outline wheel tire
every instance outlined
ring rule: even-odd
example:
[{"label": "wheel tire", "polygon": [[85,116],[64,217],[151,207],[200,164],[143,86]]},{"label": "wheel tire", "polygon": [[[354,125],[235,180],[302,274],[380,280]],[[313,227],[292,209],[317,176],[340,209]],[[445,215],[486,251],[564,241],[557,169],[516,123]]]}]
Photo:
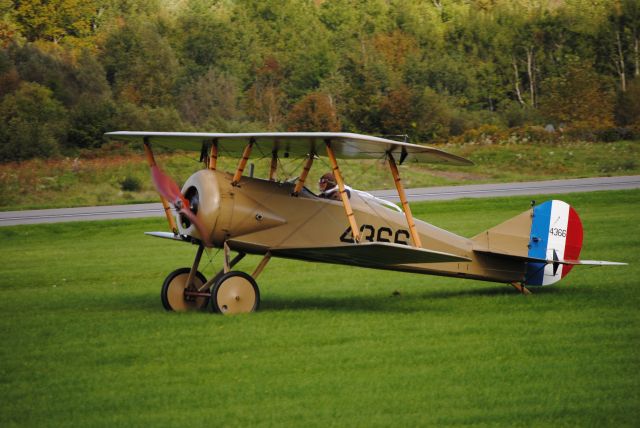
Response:
[{"label": "wheel tire", "polygon": [[[164,281],[161,290],[161,300],[164,308],[168,311],[172,311],[181,312],[193,310],[198,310],[206,308],[209,298],[207,297],[197,297],[190,300],[185,299],[184,294],[186,287],[186,282],[189,276],[190,268],[179,268],[168,275]],[[206,283],[206,278],[201,272],[197,271],[194,280],[194,284],[199,287]]]},{"label": "wheel tire", "polygon": [[213,286],[211,296],[211,308],[213,312],[228,314],[249,313],[258,310],[260,302],[260,296],[259,289],[255,280],[249,275],[244,272],[236,271],[231,271],[220,277]]}]

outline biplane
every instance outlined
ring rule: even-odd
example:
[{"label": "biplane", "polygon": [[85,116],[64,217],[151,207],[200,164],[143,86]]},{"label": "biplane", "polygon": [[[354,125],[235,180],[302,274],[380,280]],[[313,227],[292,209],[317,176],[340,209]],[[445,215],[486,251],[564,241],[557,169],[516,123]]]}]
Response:
[{"label": "biplane", "polygon": [[[112,139],[138,142],[143,145],[153,180],[165,210],[170,232],[146,232],[152,236],[195,244],[197,249],[192,266],[177,269],[167,276],[161,288],[161,300],[166,310],[181,311],[210,307],[212,311],[229,314],[255,311],[260,305],[260,293],[256,280],[272,257],[489,281],[510,284],[522,293],[529,293],[527,287],[552,285],[566,276],[575,265],[609,265],[622,263],[579,260],[583,239],[582,224],[575,210],[565,202],[554,200],[531,206],[527,211],[471,238],[459,236],[413,217],[399,173],[398,165],[408,161],[470,165],[471,161],[436,148],[383,138],[349,133],[309,132],[272,133],[200,133],[119,131],[105,134]],[[338,163],[338,159],[384,159],[393,178],[402,208],[359,191],[348,191]],[[204,167],[189,177],[181,188],[157,166],[152,149],[155,146],[199,152]],[[315,160],[327,156],[339,191],[338,200],[320,197],[304,185]],[[208,280],[198,269],[204,250],[213,247],[223,250],[223,267],[217,274]],[[296,157],[302,160],[302,169],[294,180],[280,181],[276,179],[279,159]],[[253,152],[270,159],[269,175],[263,179],[243,174]],[[248,254],[261,255],[262,259],[251,275],[233,268]],[[218,169],[218,157],[224,155],[239,158],[235,171],[225,172]]]}]

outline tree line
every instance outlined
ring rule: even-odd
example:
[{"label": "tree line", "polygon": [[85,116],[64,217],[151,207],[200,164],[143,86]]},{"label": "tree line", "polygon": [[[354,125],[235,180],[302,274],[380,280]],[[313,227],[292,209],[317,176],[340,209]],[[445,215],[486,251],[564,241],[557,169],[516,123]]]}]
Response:
[{"label": "tree line", "polygon": [[407,134],[414,142],[445,141],[483,127],[502,130],[547,128],[563,135],[632,137],[640,134],[640,2],[636,0],[104,0],[0,0],[0,160],[18,160],[94,149],[104,145],[103,132],[111,130],[190,130],[223,132],[296,130],[361,132],[377,135]]}]

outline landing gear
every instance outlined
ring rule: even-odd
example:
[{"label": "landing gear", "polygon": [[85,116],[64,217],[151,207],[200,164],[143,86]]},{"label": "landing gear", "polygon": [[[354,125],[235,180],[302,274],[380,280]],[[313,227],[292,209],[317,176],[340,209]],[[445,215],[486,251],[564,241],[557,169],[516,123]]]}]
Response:
[{"label": "landing gear", "polygon": [[191,268],[180,268],[169,274],[162,285],[161,294],[162,304],[166,310],[179,312],[204,309],[207,305],[209,300],[208,293],[199,293],[198,289],[202,287],[207,281],[203,274],[198,271],[195,272],[191,287],[187,286]]},{"label": "landing gear", "polygon": [[163,284],[161,291],[161,298],[164,308],[169,311],[184,311],[204,309],[211,299],[211,310],[218,313],[229,314],[246,313],[256,311],[260,303],[260,295],[256,280],[272,256],[267,252],[256,268],[252,275],[242,272],[229,270],[246,256],[245,252],[240,252],[230,261],[230,248],[224,243],[224,267],[208,281],[201,272],[197,270],[205,247],[200,244],[192,268],[180,268],[168,275]]},{"label": "landing gear", "polygon": [[257,310],[260,302],[260,296],[259,289],[256,282],[253,277],[243,272],[237,271],[230,271],[221,276],[216,282],[212,289],[211,296],[211,309],[215,312],[225,314],[249,313]]}]

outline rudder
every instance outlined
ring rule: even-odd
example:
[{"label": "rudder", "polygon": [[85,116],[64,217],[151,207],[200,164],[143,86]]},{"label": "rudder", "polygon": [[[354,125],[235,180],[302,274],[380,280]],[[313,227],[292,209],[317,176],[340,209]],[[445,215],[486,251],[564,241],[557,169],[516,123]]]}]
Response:
[{"label": "rudder", "polygon": [[551,200],[536,206],[472,238],[474,251],[523,260],[523,278],[519,280],[530,286],[544,286],[553,284],[567,275],[575,264],[588,264],[579,260],[583,239],[582,224],[576,211],[568,204],[559,200]]},{"label": "rudder", "polygon": [[[533,207],[531,230],[528,255],[531,258],[551,260],[578,260],[583,242],[583,231],[581,221],[576,211],[567,203],[559,200],[552,200]],[[567,275],[574,266],[558,263],[550,263],[528,262],[526,271],[525,284],[535,286],[544,286],[553,284]]]}]

